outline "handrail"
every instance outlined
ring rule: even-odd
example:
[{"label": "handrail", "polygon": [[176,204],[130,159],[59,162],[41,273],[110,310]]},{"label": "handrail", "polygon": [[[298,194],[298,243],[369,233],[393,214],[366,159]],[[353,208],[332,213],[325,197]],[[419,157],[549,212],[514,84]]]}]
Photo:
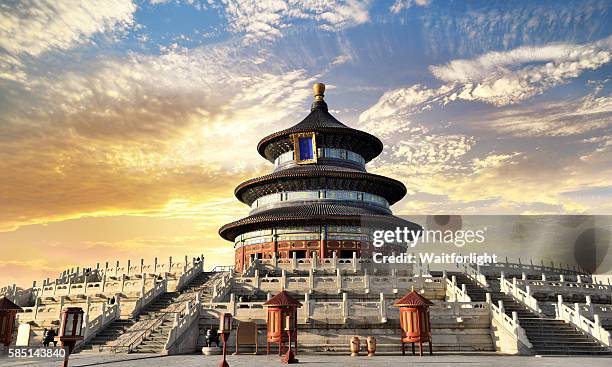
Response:
[{"label": "handrail", "polygon": [[446,297],[451,299],[448,301],[455,302],[471,302],[471,297],[461,288],[457,287],[457,284],[447,278],[444,278],[446,282]]},{"label": "handrail", "polygon": [[532,296],[529,286],[526,287],[526,291],[521,289],[514,283],[516,278],[513,278],[513,283],[502,277],[500,280],[500,290],[504,293],[510,295],[521,304],[525,306],[530,310],[539,314],[543,314],[542,310],[539,306],[537,299]]},{"label": "handrail", "polygon": [[465,271],[463,271],[466,275],[469,278],[473,280],[483,287],[487,288],[489,285],[487,281],[486,276],[480,272],[478,268],[474,269],[472,266],[465,264],[461,264],[460,267]]},{"label": "handrail", "polygon": [[520,326],[518,318],[514,317],[515,313],[513,313],[513,317],[508,316],[503,309],[490,302],[489,301],[489,305],[491,310],[491,322],[496,319],[517,339],[517,341],[525,345],[529,349],[533,348],[533,346],[527,337],[524,329]]},{"label": "handrail", "polygon": [[556,318],[569,323],[591,336],[595,339],[609,348],[612,347],[612,338],[610,332],[603,328],[598,315],[594,313],[594,322],[580,313],[580,305],[577,303],[574,304],[574,309],[560,302],[554,304],[555,308]]}]

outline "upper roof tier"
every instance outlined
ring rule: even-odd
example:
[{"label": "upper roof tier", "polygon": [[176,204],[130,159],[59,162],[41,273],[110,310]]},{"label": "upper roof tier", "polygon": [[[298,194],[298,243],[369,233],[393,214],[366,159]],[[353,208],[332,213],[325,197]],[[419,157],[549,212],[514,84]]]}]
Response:
[{"label": "upper roof tier", "polygon": [[314,87],[315,99],[311,107],[311,113],[303,120],[290,128],[268,135],[258,143],[258,151],[263,157],[272,162],[282,153],[293,150],[293,142],[290,135],[297,133],[307,133],[312,132],[317,133],[317,147],[322,148],[326,147],[343,148],[358,153],[367,162],[378,156],[383,151],[383,144],[378,138],[366,132],[351,128],[339,121],[328,112],[328,106],[323,99],[325,87],[323,83],[316,83]]},{"label": "upper roof tier", "polygon": [[346,168],[314,164],[294,167],[251,179],[244,182],[237,186],[235,190],[235,196],[241,201],[250,206],[258,197],[278,192],[308,190],[324,188],[330,189],[362,191],[382,196],[392,205],[403,198],[407,192],[405,185],[401,182],[388,177]]}]

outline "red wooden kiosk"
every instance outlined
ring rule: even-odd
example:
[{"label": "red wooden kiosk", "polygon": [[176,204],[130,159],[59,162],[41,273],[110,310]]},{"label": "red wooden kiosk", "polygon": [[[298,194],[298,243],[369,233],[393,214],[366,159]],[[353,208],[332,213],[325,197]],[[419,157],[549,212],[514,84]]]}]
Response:
[{"label": "red wooden kiosk", "polygon": [[12,337],[14,330],[14,328],[16,313],[23,311],[22,308],[17,305],[7,298],[3,296],[0,300],[0,343],[4,344],[8,347],[12,341]]},{"label": "red wooden kiosk", "polygon": [[[263,304],[267,309],[267,355],[270,351],[270,344],[279,343],[279,356],[283,353],[285,342],[294,343],[293,353],[297,354],[297,309],[303,305],[293,298],[286,291],[282,291]],[[287,328],[286,320],[294,324]]]},{"label": "red wooden kiosk", "polygon": [[430,355],[432,355],[432,346],[430,320],[429,306],[433,305],[433,303],[416,292],[411,291],[393,305],[400,308],[400,313],[401,340],[402,346],[402,355],[405,355],[405,343],[412,343],[412,351],[415,355],[415,343],[419,342],[420,355],[423,356],[423,342],[428,342]]}]

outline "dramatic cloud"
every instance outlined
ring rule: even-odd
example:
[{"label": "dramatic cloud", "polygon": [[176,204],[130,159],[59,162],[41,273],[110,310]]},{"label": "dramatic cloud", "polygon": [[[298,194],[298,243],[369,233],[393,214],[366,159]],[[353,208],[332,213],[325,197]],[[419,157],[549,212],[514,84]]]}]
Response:
[{"label": "dramatic cloud", "polygon": [[[480,101],[498,106],[515,104],[578,76],[585,71],[597,69],[612,61],[612,36],[603,40],[586,45],[552,45],[537,47],[525,47],[505,52],[491,52],[471,60],[454,60],[443,66],[433,66],[429,68],[434,76],[447,83],[435,89],[418,84],[385,92],[376,103],[361,114],[359,120],[363,126],[385,134],[405,128],[409,124],[402,124],[401,120],[407,120],[410,115],[430,109],[433,105],[448,104],[456,100]],[[563,135],[571,133],[565,124],[567,119],[572,119],[576,128],[586,131],[607,125],[609,118],[609,97],[593,98],[589,97],[577,103],[552,105],[549,111],[555,114],[542,118],[540,129],[548,131],[562,127],[556,134]],[[520,122],[513,112],[508,114],[510,128],[520,125],[529,125],[529,121]],[[503,128],[504,122],[499,121]]]},{"label": "dramatic cloud", "polygon": [[492,128],[502,133],[507,133],[517,136],[566,136],[582,134],[595,130],[612,127],[612,98],[608,96],[598,97],[593,93],[576,100],[545,102],[523,107],[511,107],[488,114],[476,124],[484,128]]},{"label": "dramatic cloud", "polygon": [[66,50],[76,46],[90,42],[92,37],[97,34],[115,34],[134,24],[133,15],[137,8],[131,0],[75,1],[41,1],[27,0],[0,4],[0,47],[3,51],[0,55],[0,77],[10,79],[16,79],[23,76],[21,68],[23,64],[22,58],[26,56],[35,57],[51,50]]},{"label": "dramatic cloud", "polygon": [[434,66],[430,67],[432,74],[441,80],[459,86],[452,98],[483,101],[497,105],[513,104],[531,97],[557,85],[561,84],[572,78],[576,78],[585,71],[597,69],[611,61],[612,57],[612,36],[603,40],[586,45],[566,44],[549,45],[537,47],[523,47],[504,52],[490,52],[472,60],[454,60],[443,66]]},{"label": "dramatic cloud", "polygon": [[366,130],[381,137],[385,137],[399,133],[412,133],[420,131],[423,132],[428,131],[425,127],[411,122],[410,116],[417,113],[428,110],[435,102],[442,103],[444,97],[448,95],[452,88],[443,86],[439,89],[430,89],[419,84],[406,88],[399,88],[385,92],[380,98],[378,102],[359,115],[359,121],[362,127]]},{"label": "dramatic cloud", "polygon": [[409,162],[416,167],[425,166],[432,167],[442,165],[452,165],[457,163],[457,159],[469,151],[475,142],[474,138],[460,135],[428,135],[416,136],[407,140],[403,140],[393,147],[393,156]]},{"label": "dramatic cloud", "polygon": [[232,195],[232,187],[242,180],[261,172],[265,164],[263,159],[244,160],[244,152],[253,150],[263,131],[278,129],[275,124],[304,107],[313,81],[302,69],[281,73],[270,73],[250,64],[241,65],[229,63],[237,56],[226,48],[215,50],[209,48],[185,52],[173,52],[159,56],[133,55],[124,59],[107,59],[82,72],[71,72],[47,78],[40,78],[28,84],[36,93],[13,103],[14,112],[4,116],[0,129],[0,199],[3,209],[0,215],[0,227],[5,229],[24,224],[66,219],[86,215],[118,215],[124,213],[159,215],[170,201],[182,199],[198,203]]},{"label": "dramatic cloud", "polygon": [[[611,208],[602,202],[587,206],[585,200],[566,194],[592,187],[610,187],[609,139],[597,134],[609,130],[612,123],[611,97],[606,94],[605,81],[596,83],[592,92],[581,97],[524,103],[528,98],[574,79],[586,71],[600,69],[612,60],[612,37],[586,44],[559,44],[523,47],[503,52],[490,52],[470,60],[453,60],[444,65],[430,67],[432,74],[444,83],[436,89],[419,84],[387,91],[369,108],[359,115],[360,127],[379,134],[390,149],[373,168],[377,171],[403,179],[412,195],[399,205],[400,210],[436,211],[449,207],[461,212],[476,212],[480,209],[490,212],[508,211],[521,213],[564,212],[580,212],[603,213]],[[448,116],[449,121],[439,121],[437,117],[444,109],[457,108],[457,101],[480,101],[492,106],[472,117]],[[559,142],[549,139],[564,137],[567,149],[559,149]]]},{"label": "dramatic cloud", "polygon": [[609,2],[596,0],[594,1],[574,1],[561,6],[557,3],[546,3],[530,1],[487,3],[482,6],[460,2],[434,2],[419,17],[425,53],[443,56],[450,54],[455,57],[470,58],[474,55],[486,53],[492,50],[506,50],[528,45],[542,45],[555,42],[586,43],[594,39],[609,36],[609,27],[605,22],[597,21],[602,17],[609,17]]},{"label": "dramatic cloud", "polygon": [[245,43],[251,43],[258,40],[272,40],[282,37],[283,30],[293,26],[298,22],[307,20],[316,22],[319,28],[328,31],[335,31],[367,22],[369,18],[368,9],[370,1],[344,0],[309,0],[305,1],[289,0],[261,1],[251,0],[223,0],[225,7],[224,11],[228,20],[230,31],[243,34]]}]

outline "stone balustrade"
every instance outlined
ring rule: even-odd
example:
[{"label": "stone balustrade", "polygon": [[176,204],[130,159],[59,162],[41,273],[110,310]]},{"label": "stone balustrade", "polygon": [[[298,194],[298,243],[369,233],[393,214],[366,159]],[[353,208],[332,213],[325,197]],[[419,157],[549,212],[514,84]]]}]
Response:
[{"label": "stone balustrade", "polygon": [[[387,298],[382,292],[377,301],[368,301],[349,299],[346,293],[342,293],[342,300],[334,301],[312,300],[307,292],[301,301],[302,307],[298,309],[298,322],[302,324],[315,323],[336,324],[359,323],[370,324],[384,324],[390,319],[399,320],[399,310],[392,305],[398,298]],[[224,312],[230,312],[237,320],[250,320],[265,324],[267,316],[263,302],[236,302],[235,295],[231,294],[229,302],[214,302],[201,304],[201,316],[214,319]],[[432,320],[437,317],[445,318],[453,323],[462,322],[464,318],[479,317],[485,317],[488,324],[489,318],[489,305],[485,302],[440,302],[431,307]]]},{"label": "stone balustrade", "polygon": [[[198,332],[197,325],[197,321],[199,318],[199,305],[200,301],[198,294],[194,302],[190,301],[185,301],[184,310],[180,313],[176,313],[173,325],[170,331],[163,350],[179,349],[180,345],[177,346],[186,333],[195,326],[195,332],[193,340],[194,347],[196,345]],[[174,352],[180,352],[180,349],[179,350]]]},{"label": "stone balustrade", "polygon": [[48,295],[43,298],[37,298],[34,305],[30,307],[23,307],[24,312],[18,313],[17,318],[20,322],[34,322],[40,325],[47,325],[60,319],[61,311],[65,306],[80,307],[85,311],[89,310],[93,316],[100,308],[100,304],[106,304],[109,298],[113,298],[117,304],[122,303],[122,307],[120,307],[121,317],[127,318],[136,316],[141,310],[158,296],[167,290],[167,280],[157,281],[155,277],[151,281],[146,283],[143,289],[141,282],[139,289],[129,297],[130,293],[122,293],[116,288],[111,287],[112,291],[105,292],[105,294],[90,292],[90,294]]},{"label": "stone balustrade", "polygon": [[471,302],[471,297],[467,294],[466,285],[462,283],[461,288],[457,286],[456,276],[453,275],[450,280],[444,275],[444,280],[446,284],[446,300],[450,302]]},{"label": "stone balustrade", "polygon": [[13,284],[14,285],[6,286],[0,288],[0,297],[4,296],[12,301],[18,305],[22,306],[26,306],[32,304],[35,300],[36,295],[32,288],[24,289]]},{"label": "stone balustrade", "polygon": [[570,281],[565,281],[562,276],[560,281],[547,280],[539,280],[517,279],[516,282],[516,286],[522,289],[526,289],[529,288],[531,292],[543,293],[556,295],[559,294],[574,294],[599,296],[606,295],[612,297],[612,286],[605,284],[599,284],[583,282],[580,276],[578,276],[578,281],[574,282]]},{"label": "stone balustrade", "polygon": [[500,279],[500,289],[502,292],[512,296],[516,300],[522,304],[535,313],[542,314],[542,310],[539,305],[537,299],[533,297],[530,287],[526,286],[525,291],[517,286],[518,282],[516,278],[512,278],[512,282],[506,279],[502,276]]},{"label": "stone balustrade", "polygon": [[231,272],[224,272],[222,277],[219,280],[219,281],[213,284],[213,290],[211,300],[213,302],[219,302],[225,299],[230,292],[233,286],[235,280]]},{"label": "stone balustrade", "polygon": [[526,354],[533,346],[528,339],[525,330],[520,326],[517,313],[513,312],[511,317],[506,314],[504,308],[503,303],[500,299],[498,306],[492,303],[490,294],[487,292],[486,299],[490,308],[491,326],[491,331],[495,348],[501,352],[509,354]]},{"label": "stone balustrade", "polygon": [[97,313],[92,313],[91,310],[85,313],[83,323],[83,333],[84,339],[78,344],[83,345],[90,340],[112,322],[120,317],[120,304],[107,305],[105,302],[100,305],[94,305],[100,309]]},{"label": "stone balustrade", "polygon": [[[597,314],[601,320],[612,320],[612,305],[608,304],[594,304],[591,300],[591,296],[586,295],[586,303],[573,303],[572,306],[578,305],[578,309],[581,314],[582,315],[592,320],[594,319],[594,315]],[[564,304],[564,299],[562,295],[557,295],[557,304]]]},{"label": "stone balustrade", "polygon": [[[284,290],[301,294],[311,293],[315,290],[320,293],[339,294],[345,291],[355,293],[367,294],[371,293],[376,294],[382,292],[389,294],[398,294],[398,292],[413,289],[425,290],[430,297],[437,299],[443,298],[446,285],[443,277],[419,276],[406,276],[398,275],[397,271],[392,270],[390,275],[370,275],[366,268],[363,275],[345,275],[338,268],[335,275],[320,275],[310,269],[308,276],[290,275],[283,269],[280,276],[259,276],[259,272],[256,268],[253,276],[232,277],[232,281],[236,291],[247,293],[253,290],[275,293]],[[217,300],[222,298],[216,296]]]},{"label": "stone balustrade", "polygon": [[203,255],[198,259],[194,258],[190,260],[186,255],[184,261],[176,262],[170,256],[167,262],[158,262],[156,257],[151,264],[145,264],[144,259],[140,259],[140,263],[134,266],[130,259],[122,266],[118,260],[114,267],[110,267],[107,261],[103,269],[98,262],[95,268],[73,268],[65,270],[53,282],[48,278],[39,283],[35,281],[32,287],[27,289],[18,288],[14,285],[1,287],[0,294],[6,296],[21,306],[32,305],[37,297],[54,297],[78,295],[89,295],[100,294],[113,295],[117,293],[136,295],[145,293],[141,290],[152,288],[156,277],[161,277],[169,279],[169,289],[173,290],[188,283],[192,278],[194,274],[203,271],[204,259]]},{"label": "stone balustrade", "polygon": [[136,299],[133,307],[127,308],[127,307],[122,311],[121,316],[124,317],[135,317],[150,303],[154,300],[160,295],[168,290],[168,282],[166,278],[161,281],[156,283],[155,286],[147,290],[143,289],[143,293]]},{"label": "stone balustrade", "polygon": [[482,273],[478,264],[475,268],[469,264],[461,263],[463,264],[457,264],[458,268],[460,268],[465,275],[472,280],[481,286],[486,288],[490,286],[489,285],[485,274]]},{"label": "stone balustrade", "polygon": [[190,266],[185,265],[184,269],[178,278],[175,287],[178,291],[182,289],[190,283],[192,279],[204,271],[204,260],[195,262]]},{"label": "stone balustrade", "polygon": [[201,261],[202,263],[205,256],[201,255],[199,261],[195,258],[190,259],[186,255],[182,261],[176,261],[170,256],[167,261],[159,261],[156,256],[151,263],[145,263],[144,259],[140,259],[138,263],[135,263],[128,259],[123,265],[120,261],[115,261],[113,266],[109,266],[109,262],[105,262],[103,267],[97,262],[95,269],[101,273],[114,276],[137,274],[145,273],[158,275],[167,273],[177,275],[177,276],[187,271],[187,269],[194,266]]},{"label": "stone balustrade", "polygon": [[[62,310],[66,306],[77,307],[81,307],[85,313],[91,316],[97,316],[102,308],[102,305],[107,305],[107,299],[92,299],[92,297],[70,299],[66,297],[62,296],[59,300],[52,303],[44,304],[38,299],[35,305],[30,307],[23,307],[23,312],[17,314],[17,319],[20,323],[33,322],[40,326],[49,326],[60,319]],[[120,303],[120,298],[117,297],[116,305]]]},{"label": "stone balustrade", "polygon": [[533,264],[531,260],[529,264],[523,263],[519,257],[516,263],[510,262],[506,257],[505,262],[501,262],[479,266],[479,270],[482,274],[487,275],[499,276],[500,272],[503,271],[507,276],[523,274],[538,276],[543,273],[547,275],[560,275],[558,274],[571,275],[586,274],[586,272],[579,269],[566,267],[564,268],[561,263],[557,266],[551,261],[550,266],[546,265],[542,260],[540,264]]},{"label": "stone balustrade", "polygon": [[594,338],[609,348],[612,347],[612,340],[610,332],[605,329],[601,324],[600,318],[598,314],[593,314],[593,322],[587,317],[583,316],[580,305],[577,303],[572,307],[569,306],[562,303],[562,298],[559,302],[555,304],[555,308],[556,318],[567,322],[573,325],[580,330]]},{"label": "stone balustrade", "polygon": [[[339,258],[334,255],[332,258],[311,258],[297,259],[295,252],[292,258],[288,259],[279,259],[275,257],[271,259],[261,259],[257,260],[260,269],[281,269],[291,273],[298,271],[305,272],[311,270],[315,272],[319,270],[325,270],[335,272],[339,270],[343,272],[361,272],[366,269],[371,270],[377,265],[373,263],[371,259],[363,258],[357,258],[355,252],[352,258]],[[397,269],[412,270],[412,264],[393,264]]]},{"label": "stone balustrade", "polygon": [[85,281],[81,283],[74,283],[70,280],[65,284],[54,283],[39,287],[34,287],[33,290],[38,298],[67,296],[104,294],[105,295],[113,295],[117,293],[127,294],[131,293],[135,294],[142,293],[143,289],[151,289],[158,281],[156,276],[149,276],[145,273],[141,274],[128,276],[122,275],[118,277],[104,275],[100,281],[92,282]]}]

